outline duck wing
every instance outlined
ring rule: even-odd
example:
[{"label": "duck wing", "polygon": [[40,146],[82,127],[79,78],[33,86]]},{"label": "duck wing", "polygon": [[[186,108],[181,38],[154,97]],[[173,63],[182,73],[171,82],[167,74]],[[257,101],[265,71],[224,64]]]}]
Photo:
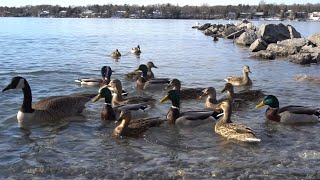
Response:
[{"label": "duck wing", "polygon": [[243,77],[239,76],[230,76],[226,78],[225,81],[230,82],[235,82],[242,81]]},{"label": "duck wing", "polygon": [[129,97],[125,99],[124,104],[132,104],[147,103],[152,103],[157,101],[151,97],[153,96],[140,97],[142,96],[132,96],[134,97]]},{"label": "duck wing", "polygon": [[170,79],[168,78],[153,78],[149,80],[148,79],[148,83],[153,84],[159,84],[170,83]]},{"label": "duck wing", "polygon": [[200,97],[203,93],[202,90],[203,92],[204,88],[183,88],[185,89],[181,89],[180,92],[181,99],[195,99]]},{"label": "duck wing", "polygon": [[296,106],[293,105],[289,106],[284,106],[286,107],[279,108],[278,113],[283,113],[281,112],[287,111],[291,113],[298,114],[300,114],[315,115],[319,116],[319,109],[312,108],[301,106]]},{"label": "duck wing", "polygon": [[180,115],[180,117],[182,117],[187,120],[204,120],[210,117],[211,116],[215,118],[216,119],[218,119],[218,114],[219,116],[220,112],[212,111],[185,111],[187,112],[182,112]]}]

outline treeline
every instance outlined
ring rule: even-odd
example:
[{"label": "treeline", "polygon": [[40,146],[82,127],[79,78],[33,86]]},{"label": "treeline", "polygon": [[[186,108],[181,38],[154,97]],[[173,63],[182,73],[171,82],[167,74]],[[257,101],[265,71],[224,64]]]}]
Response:
[{"label": "treeline", "polygon": [[223,6],[210,6],[206,4],[199,6],[181,6],[169,4],[160,4],[143,6],[123,4],[125,5],[115,5],[111,4],[103,5],[95,5],[67,7],[48,5],[42,5],[18,7],[0,7],[0,16],[9,17],[37,17],[43,15],[53,17],[82,17],[90,13],[100,17],[109,18],[120,14],[121,17],[126,18],[130,17],[132,15],[136,15],[140,18],[151,18],[156,16],[162,18],[191,18],[195,19],[220,18],[226,17],[229,12],[240,14],[241,13],[248,13],[263,12],[263,16],[270,16],[280,14],[289,10],[308,13],[313,12],[320,12],[320,3],[314,4],[298,4],[288,5],[282,4],[278,5],[274,4],[267,4],[261,1],[259,5],[247,5],[243,4]]}]

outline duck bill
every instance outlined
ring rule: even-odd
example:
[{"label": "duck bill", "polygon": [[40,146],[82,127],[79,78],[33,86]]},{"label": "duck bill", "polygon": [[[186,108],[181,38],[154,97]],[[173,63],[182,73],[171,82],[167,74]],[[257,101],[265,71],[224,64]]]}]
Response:
[{"label": "duck bill", "polygon": [[257,104],[255,108],[259,108],[265,105],[264,101],[260,102],[258,105]]},{"label": "duck bill", "polygon": [[139,72],[140,70],[141,69],[138,69],[134,70],[134,72]]},{"label": "duck bill", "polygon": [[159,68],[157,66],[153,65],[154,68]]},{"label": "duck bill", "polygon": [[92,100],[94,102],[96,102],[102,98],[100,94],[96,95]]},{"label": "duck bill", "polygon": [[161,99],[160,102],[162,103],[169,100],[169,98],[167,94],[166,96]]}]

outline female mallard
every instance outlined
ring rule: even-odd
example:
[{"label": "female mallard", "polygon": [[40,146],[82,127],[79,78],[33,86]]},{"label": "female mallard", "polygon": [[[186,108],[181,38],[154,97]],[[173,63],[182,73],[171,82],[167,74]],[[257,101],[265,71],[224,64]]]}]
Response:
[{"label": "female mallard", "polygon": [[104,120],[117,120],[119,117],[120,112],[125,109],[129,110],[133,110],[135,113],[134,119],[135,118],[143,116],[145,114],[144,111],[148,106],[144,104],[135,104],[125,105],[114,107],[112,107],[112,94],[108,87],[106,86],[105,86],[101,88],[100,87],[98,95],[94,97],[92,101],[96,103],[99,99],[104,98],[105,100],[104,106],[101,112],[101,119]]},{"label": "female mallard", "polygon": [[136,71],[142,71],[142,76],[137,79],[136,83],[136,87],[141,90],[148,89],[146,88],[158,87],[158,88],[163,86],[164,88],[165,86],[165,85],[169,83],[169,79],[165,78],[161,78],[151,79],[148,80],[147,74],[148,70],[147,66],[143,64],[142,63]]},{"label": "female mallard", "polygon": [[229,100],[225,100],[220,103],[220,107],[223,111],[223,117],[220,118],[216,123],[214,129],[215,132],[228,139],[232,139],[241,141],[246,142],[259,142],[262,141],[258,138],[257,138],[253,131],[248,127],[244,125],[240,124],[236,124],[231,121],[231,117],[232,111],[231,104]]},{"label": "female mallard", "polygon": [[151,96],[146,97],[136,96],[128,97],[124,98],[122,95],[122,85],[120,80],[116,79],[112,80],[111,80],[108,86],[109,87],[110,87],[114,90],[114,94],[112,100],[112,105],[114,106],[130,104],[148,103],[152,103],[155,102],[155,98],[154,100]]},{"label": "female mallard", "polygon": [[118,58],[122,57],[121,56],[121,54],[118,50],[117,48],[116,51],[115,51],[111,53],[111,57]]},{"label": "female mallard", "polygon": [[235,86],[245,86],[252,85],[252,83],[251,79],[250,79],[248,74],[251,73],[249,66],[245,65],[243,68],[243,76],[230,76],[226,78],[228,79],[224,79],[229,83],[230,83]]},{"label": "female mallard", "polygon": [[202,124],[206,122],[211,121],[210,122],[214,120],[214,118],[217,119],[220,113],[221,112],[211,111],[188,111],[181,113],[180,112],[180,95],[178,91],[176,90],[172,90],[168,91],[167,95],[160,100],[160,102],[164,102],[171,99],[172,105],[168,112],[166,116],[167,121],[171,124],[192,125]]},{"label": "female mallard", "polygon": [[234,92],[234,88],[232,84],[230,83],[226,83],[222,91],[220,92],[222,93],[226,91],[227,91],[227,98],[230,99],[239,99],[251,101],[257,100],[265,96],[265,94],[261,91],[263,90],[244,90],[240,91],[237,93]]},{"label": "female mallard", "polygon": [[131,49],[131,53],[138,55],[141,53],[140,47],[138,44],[138,46]]},{"label": "female mallard", "polygon": [[201,97],[202,91],[205,89],[203,88],[187,88],[181,89],[181,82],[177,79],[172,79],[168,85],[167,88],[173,87],[173,89],[179,91],[180,93],[180,98],[183,99],[195,99],[199,98],[200,95]]},{"label": "female mallard", "polygon": [[220,109],[219,104],[221,101],[220,99],[219,102],[216,98],[216,92],[215,88],[211,87],[209,87],[207,88],[202,91],[202,95],[198,97],[200,98],[204,98],[202,97],[207,96],[207,98],[205,102],[205,108],[211,109],[215,111],[219,111]]},{"label": "female mallard", "polygon": [[107,85],[110,81],[111,76],[113,71],[111,69],[109,66],[103,66],[101,69],[101,74],[102,78],[101,79],[95,78],[84,78],[76,80],[75,81],[80,83],[81,85],[94,86],[100,86]]},{"label": "female mallard", "polygon": [[158,118],[150,118],[138,119],[131,121],[132,117],[131,113],[133,112],[130,110],[122,110],[119,119],[117,120],[121,122],[113,131],[112,135],[115,137],[125,136],[132,137],[139,137],[147,130],[151,127],[153,127],[161,125],[161,124],[165,121]]},{"label": "female mallard", "polygon": [[320,109],[312,108],[301,106],[292,106],[292,105],[279,108],[279,103],[278,99],[274,96],[273,95],[269,95],[265,97],[265,98],[261,103],[256,106],[256,108],[259,108],[265,105],[266,105],[270,106],[266,109],[265,115],[268,120],[284,123],[300,123],[317,122],[319,121],[320,113]]},{"label": "female mallard", "polygon": [[[157,65],[156,67],[152,61],[150,61],[146,64],[148,69],[146,79],[149,80],[155,78],[154,74],[152,70],[152,68],[158,68]],[[136,71],[131,72],[127,74],[126,73],[127,78],[131,79],[136,80],[142,75],[142,72],[140,71],[134,70]]]},{"label": "female mallard", "polygon": [[55,121],[67,117],[76,115],[81,113],[85,108],[85,104],[95,95],[89,94],[81,94],[66,96],[56,96],[48,97],[32,105],[32,93],[29,84],[25,78],[19,76],[15,76],[17,77],[12,78],[11,83],[6,87],[2,91],[2,92],[6,91],[10,89],[22,89],[24,96],[23,102],[21,107],[17,114],[17,118],[20,125],[27,125],[27,123],[43,122],[50,121]]}]

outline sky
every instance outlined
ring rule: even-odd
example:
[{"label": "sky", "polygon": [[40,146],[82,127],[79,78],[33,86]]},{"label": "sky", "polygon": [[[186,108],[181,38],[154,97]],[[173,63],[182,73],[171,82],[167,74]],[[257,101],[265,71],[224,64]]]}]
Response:
[{"label": "sky", "polygon": [[[40,5],[45,4],[54,5],[67,6],[72,5],[79,6],[77,5],[83,6],[97,4],[101,5],[106,4],[116,4],[120,5],[127,4],[132,5],[134,4],[139,5],[162,4],[168,3],[181,6],[188,5],[195,5],[200,6],[204,4],[209,5],[233,5],[244,4],[255,5],[259,4],[260,0],[0,0],[0,6],[8,6],[12,7],[13,6],[18,7],[28,5]],[[319,0],[264,0],[265,3],[280,4],[301,4],[310,3],[314,4],[319,3]]]}]

